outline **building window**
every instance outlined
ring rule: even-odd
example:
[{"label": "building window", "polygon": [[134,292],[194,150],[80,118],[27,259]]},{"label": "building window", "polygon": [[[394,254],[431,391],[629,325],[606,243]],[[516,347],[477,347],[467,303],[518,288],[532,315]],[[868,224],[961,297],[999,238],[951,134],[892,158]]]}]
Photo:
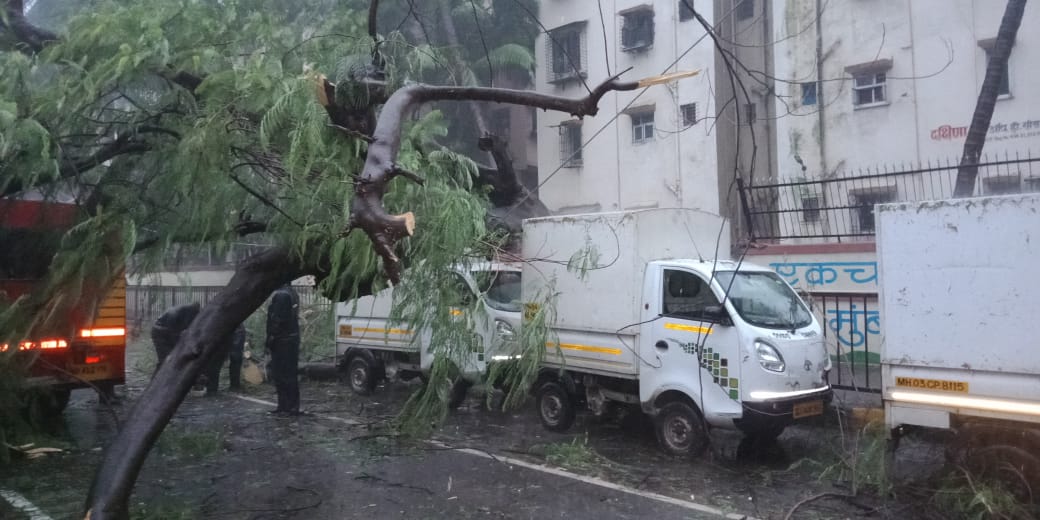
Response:
[{"label": "building window", "polygon": [[815,83],[801,83],[801,105],[806,106],[817,105],[817,84]]},{"label": "building window", "polygon": [[561,124],[559,128],[560,136],[560,143],[561,163],[566,167],[582,167],[582,125],[580,121],[570,121]]},{"label": "building window", "polygon": [[570,25],[550,31],[549,45],[551,72],[549,76],[549,82],[557,82],[575,78],[585,77],[584,48],[583,42],[584,38],[584,23],[570,24]]},{"label": "building window", "polygon": [[622,49],[626,51],[643,50],[651,47],[654,40],[654,14],[652,8],[638,8],[621,14],[623,20],[622,27]]},{"label": "building window", "polygon": [[757,119],[757,110],[756,105],[754,102],[745,104],[745,123],[748,125],[755,123]]},{"label": "building window", "polygon": [[683,125],[685,127],[694,126],[697,122],[697,103],[690,103],[681,106]]},{"label": "building window", "polygon": [[[998,96],[1010,96],[1010,84],[1008,67],[1006,63],[1001,73],[1001,77],[998,89]],[[992,56],[993,49],[991,48],[986,49],[987,65],[987,69]]]},{"label": "building window", "polygon": [[753,0],[738,0],[738,3],[735,9],[736,18],[739,20],[745,20],[754,17],[755,13],[755,5]]},{"label": "building window", "polygon": [[679,4],[679,21],[687,21],[695,18],[695,14],[693,8],[693,4],[694,0],[678,0]]},{"label": "building window", "polygon": [[807,195],[802,197],[802,213],[804,222],[809,223],[819,222],[820,218],[820,200],[818,196],[814,195]]},{"label": "building window", "polygon": [[643,143],[652,140],[654,136],[654,112],[642,112],[636,113],[630,115],[632,121],[633,139],[633,143]]},{"label": "building window", "polygon": [[858,226],[858,232],[862,234],[870,234],[875,232],[875,205],[894,201],[895,197],[894,192],[890,191],[877,191],[865,193],[854,194],[853,198],[856,206],[853,210],[854,214],[854,221]]},{"label": "building window", "polygon": [[853,100],[854,106],[867,106],[886,102],[886,72],[868,72],[853,75]]}]

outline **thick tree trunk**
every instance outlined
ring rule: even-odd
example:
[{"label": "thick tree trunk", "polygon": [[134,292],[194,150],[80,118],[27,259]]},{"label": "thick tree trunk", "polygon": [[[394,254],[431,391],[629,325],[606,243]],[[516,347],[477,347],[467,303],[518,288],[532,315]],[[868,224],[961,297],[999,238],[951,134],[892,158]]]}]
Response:
[{"label": "thick tree trunk", "polygon": [[235,274],[227,286],[208,304],[200,312],[140,397],[116,438],[112,441],[96,474],[86,504],[86,520],[128,519],[128,501],[140,470],[150,450],[221,342],[254,311],[261,306],[269,294],[279,286],[303,275],[305,271],[287,248],[274,248],[250,258]]},{"label": "thick tree trunk", "polygon": [[990,52],[985,76],[965,143],[958,171],[954,193],[954,197],[969,197],[973,195],[978,171],[978,165],[994,110],[999,88],[1017,33],[1022,21],[1026,0],[1008,0],[1007,4],[993,48]]}]

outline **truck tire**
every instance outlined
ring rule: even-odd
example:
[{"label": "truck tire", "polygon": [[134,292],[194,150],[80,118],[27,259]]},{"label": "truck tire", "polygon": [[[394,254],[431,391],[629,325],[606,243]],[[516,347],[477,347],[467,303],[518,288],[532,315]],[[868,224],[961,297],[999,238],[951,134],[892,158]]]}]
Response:
[{"label": "truck tire", "polygon": [[573,423],[576,415],[574,400],[562,385],[555,381],[549,381],[544,383],[538,388],[537,399],[540,420],[545,428],[554,432],[566,432]]},{"label": "truck tire", "polygon": [[693,406],[681,401],[674,401],[664,405],[658,410],[654,420],[656,434],[659,446],[667,454],[678,457],[690,457],[698,455],[706,448],[708,441],[707,431],[700,413]]},{"label": "truck tire", "polygon": [[364,356],[359,355],[353,357],[348,363],[346,372],[347,380],[352,390],[359,395],[370,395],[377,386],[378,380],[376,369],[369,360]]}]

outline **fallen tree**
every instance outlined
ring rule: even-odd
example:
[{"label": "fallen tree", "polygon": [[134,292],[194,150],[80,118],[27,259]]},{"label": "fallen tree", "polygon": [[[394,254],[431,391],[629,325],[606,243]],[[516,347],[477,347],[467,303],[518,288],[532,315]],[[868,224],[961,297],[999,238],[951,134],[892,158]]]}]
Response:
[{"label": "fallen tree", "polygon": [[[34,27],[25,16],[21,1],[7,0],[0,31],[15,38],[14,52],[2,56],[15,73],[5,74],[1,102],[10,94],[19,145],[0,169],[4,194],[19,194],[31,190],[72,190],[80,199],[88,228],[102,236],[123,235],[125,253],[161,251],[179,242],[226,242],[236,235],[268,233],[277,244],[241,263],[229,284],[200,313],[134,406],[98,469],[83,511],[89,519],[127,518],[129,496],[148,453],[221,340],[262,304],[273,288],[304,275],[313,275],[325,292],[336,299],[362,295],[401,279],[406,259],[428,261],[442,242],[452,244],[452,256],[485,238],[484,227],[471,224],[485,209],[478,187],[488,187],[490,204],[501,211],[497,221],[514,230],[521,217],[544,212],[544,208],[516,179],[501,141],[489,135],[481,143],[497,162],[497,168],[480,170],[446,150],[424,150],[421,143],[402,144],[402,136],[429,122],[411,122],[412,108],[435,101],[504,103],[564,112],[580,117],[597,114],[599,100],[609,91],[636,89],[640,84],[609,78],[581,98],[572,99],[510,89],[406,84],[384,67],[395,43],[376,35],[376,1],[369,4],[367,31],[367,64],[352,57],[355,67],[332,82],[312,72],[292,78],[279,69],[297,49],[291,47],[277,65],[262,45],[252,47],[249,59],[174,49],[170,37],[207,41],[250,25],[213,6],[190,4],[168,7],[145,2],[103,9],[73,21],[66,34],[56,35]],[[125,42],[136,32],[149,45],[138,51]],[[15,95],[49,80],[39,97]],[[68,266],[83,259],[68,251],[55,265]],[[69,282],[87,273],[67,269]],[[268,84],[279,74],[286,78],[275,88]],[[123,270],[123,265],[108,265],[108,272]],[[392,193],[394,211],[387,210],[387,199]],[[327,118],[319,126],[314,109]],[[307,52],[320,59],[322,47]],[[450,204],[455,214],[439,211]],[[60,68],[73,61],[78,68]],[[372,262],[374,251],[382,266]]]}]

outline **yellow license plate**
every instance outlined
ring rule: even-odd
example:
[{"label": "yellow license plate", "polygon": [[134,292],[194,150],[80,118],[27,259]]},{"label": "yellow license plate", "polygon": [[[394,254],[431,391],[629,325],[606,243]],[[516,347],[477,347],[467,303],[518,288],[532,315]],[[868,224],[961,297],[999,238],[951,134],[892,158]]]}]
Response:
[{"label": "yellow license plate", "polygon": [[969,386],[967,382],[947,380],[940,380],[916,378],[904,377],[896,377],[896,386],[910,388],[965,393],[969,393]]},{"label": "yellow license plate", "polygon": [[69,373],[79,378],[88,380],[101,379],[108,376],[111,370],[109,365],[105,363],[96,363],[98,364],[80,365],[69,365],[67,369]]},{"label": "yellow license plate", "polygon": [[823,400],[815,400],[817,401],[812,401],[794,404],[792,413],[794,419],[822,415],[823,411]]}]

